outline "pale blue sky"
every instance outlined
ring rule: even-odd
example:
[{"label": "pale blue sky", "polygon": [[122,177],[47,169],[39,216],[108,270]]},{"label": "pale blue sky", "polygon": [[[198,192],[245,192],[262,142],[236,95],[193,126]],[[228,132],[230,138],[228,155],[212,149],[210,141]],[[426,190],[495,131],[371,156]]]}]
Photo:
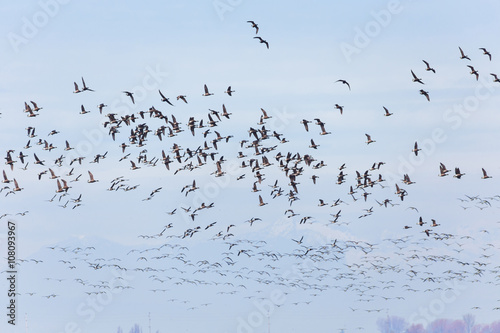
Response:
[{"label": "pale blue sky", "polygon": [[[19,160],[12,171],[4,164],[8,179],[16,178],[23,190],[14,194],[0,193],[0,214],[17,222],[19,259],[32,260],[19,265],[18,326],[14,329],[1,320],[2,331],[24,332],[24,315],[28,313],[29,331],[62,332],[72,330],[114,332],[119,325],[126,331],[136,322],[146,331],[150,311],[153,331],[267,332],[267,326],[258,305],[280,294],[270,317],[271,331],[330,332],[338,330],[374,332],[377,318],[395,314],[411,322],[423,322],[421,311],[428,309],[433,317],[461,318],[464,313],[475,313],[478,322],[490,322],[498,318],[498,238],[497,227],[498,197],[498,110],[500,85],[488,73],[500,73],[500,47],[495,43],[500,5],[494,1],[442,1],[433,3],[412,1],[311,2],[257,1],[191,1],[187,2],[71,1],[53,8],[42,5],[53,1],[0,2],[3,20],[0,24],[0,150],[3,155],[10,149],[27,154],[27,171]],[[147,146],[126,148],[132,159],[146,148],[148,159],[159,156],[158,166],[131,170],[118,145],[126,141],[132,127],[122,126],[115,142],[108,135],[96,105],[108,104],[103,113],[131,114],[154,106],[170,118],[174,114],[185,132],[161,142],[149,132]],[[209,176],[217,168],[210,158],[202,168],[172,175],[179,164],[174,161],[169,172],[161,164],[161,150],[170,153],[173,143],[194,150],[205,141],[199,128],[193,138],[186,126],[190,115],[206,123],[209,109],[220,110],[225,104],[232,119],[223,119],[206,138],[209,145],[216,129],[222,136],[233,135],[227,144],[220,141],[217,159],[224,155],[224,177]],[[251,193],[254,176],[248,168],[230,172],[232,165],[240,165],[239,150],[254,159],[254,149],[240,149],[239,141],[249,139],[248,128],[257,128],[262,107],[273,117],[264,124],[290,141],[281,145],[275,137],[262,142],[264,147],[278,146],[266,156],[275,164],[260,171],[266,176],[257,193]],[[328,165],[318,171],[304,165],[304,174],[298,178],[299,199],[290,206],[285,195],[292,189],[274,157],[278,152],[308,154]],[[114,289],[111,300],[101,300],[92,313],[87,303],[96,284],[119,284],[111,266],[96,270],[88,266],[100,261],[129,268],[125,279],[133,289]],[[387,162],[371,178],[383,174],[387,187],[368,188],[369,197],[365,203],[358,188],[355,202],[348,193],[356,174],[381,161]],[[49,167],[67,181],[82,173],[80,182],[71,182],[68,196],[48,202],[55,195],[56,181],[36,175]],[[52,162],[60,156],[87,156],[72,178],[64,175],[75,165],[58,167]],[[426,236],[417,224],[419,216],[441,224],[431,231],[453,236],[445,241]],[[439,176],[439,162],[467,173],[461,180]],[[134,191],[107,191],[114,177],[124,176],[126,186],[141,185]],[[314,122],[307,133],[300,121],[320,118],[332,134],[323,136]],[[36,118],[27,118],[22,108],[31,99],[43,107]],[[193,222],[181,207],[195,207],[214,202],[214,208],[200,211]],[[72,93],[74,80],[80,84],[82,75],[93,92]],[[165,238],[199,226],[201,231],[186,239]],[[27,126],[35,126],[38,137],[31,139],[32,148],[25,150]],[[153,131],[165,122],[147,116],[134,124],[147,123]],[[269,50],[260,43],[247,19],[259,24],[259,35],[270,43]],[[40,137],[59,147],[48,153],[35,144]],[[339,166],[346,162],[346,184],[335,185]],[[270,186],[277,179],[285,194],[273,200]],[[402,203],[394,193],[396,182],[410,193]],[[186,196],[179,190],[195,180],[200,189]],[[82,194],[82,205],[73,209],[71,200],[65,210],[58,206]],[[156,240],[138,236],[159,234],[169,222],[174,226]],[[415,140],[424,149],[417,160],[411,153]],[[235,224],[226,240],[211,238],[220,231],[226,235],[229,224]],[[33,152],[46,161],[45,167],[34,165]],[[409,173],[414,185],[401,184],[402,173]],[[473,65],[481,74],[478,82],[465,65]],[[161,103],[158,88],[176,105]],[[109,154],[98,164],[89,163],[96,154]],[[428,60],[437,73],[426,72],[422,59]],[[135,91],[136,105],[121,92]],[[89,169],[100,182],[87,184]],[[418,93],[420,88],[430,92],[430,103]],[[383,199],[391,199],[396,206],[379,207]],[[341,209],[338,225],[327,222]],[[491,63],[479,48],[484,46],[493,56]],[[412,82],[411,69],[426,85]],[[179,94],[187,95],[188,105],[174,99]],[[215,95],[202,97],[204,83]],[[290,208],[299,215],[289,219],[283,213]],[[66,139],[78,150],[63,151]],[[157,187],[163,187],[151,200],[143,201]],[[232,98],[223,93],[230,84],[235,91]],[[4,257],[6,227],[0,231]],[[459,45],[472,61],[460,59]],[[494,178],[481,180],[483,167]],[[345,107],[343,116],[333,107],[337,103]],[[311,138],[321,146],[316,150],[309,148]],[[365,132],[377,141],[367,146]],[[70,252],[91,245],[96,250]],[[331,246],[336,238],[344,253]],[[268,205],[258,207],[259,193]],[[359,219],[371,206],[374,214]],[[329,207],[338,197],[346,203]],[[298,223],[305,216],[313,216],[307,224]],[[383,105],[394,115],[384,118]],[[353,90],[335,80],[346,79]],[[91,113],[79,115],[81,104]],[[310,250],[308,258],[293,256]],[[251,257],[237,251],[252,249]],[[318,208],[320,198],[330,205]],[[261,218],[251,226],[244,221]],[[319,175],[316,185],[308,178]],[[465,195],[481,197],[471,202]],[[157,271],[137,271],[149,266]],[[461,104],[467,113],[456,113]],[[230,251],[228,242],[239,242]],[[431,275],[437,282],[422,281]],[[54,128],[61,133],[46,136]],[[293,242],[304,236],[303,245]],[[177,208],[175,216],[165,213]],[[270,254],[282,255],[275,261]]]}]

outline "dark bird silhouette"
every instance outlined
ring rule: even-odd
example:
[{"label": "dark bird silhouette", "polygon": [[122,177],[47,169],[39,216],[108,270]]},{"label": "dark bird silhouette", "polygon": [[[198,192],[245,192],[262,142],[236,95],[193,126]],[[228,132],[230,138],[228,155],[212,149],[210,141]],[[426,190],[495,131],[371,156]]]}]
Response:
[{"label": "dark bird silhouette", "polygon": [[475,70],[475,68],[473,66],[469,65],[466,66],[469,67],[471,70],[470,74],[474,75],[476,76],[476,80],[478,80],[479,76],[479,74],[477,70]]},{"label": "dark bird silhouette", "polygon": [[426,67],[426,71],[433,71],[431,72],[436,73],[435,69],[430,67],[429,63],[427,61],[423,60],[421,60],[425,63]]},{"label": "dark bird silhouette", "polygon": [[418,148],[418,144],[416,140],[415,142],[414,147],[412,150],[413,153],[414,151],[415,156],[418,156],[418,151],[422,151],[420,150],[422,149]]},{"label": "dark bird silhouette", "polygon": [[255,28],[256,30],[256,34],[258,34],[259,28],[258,26],[254,21],[250,20],[248,21],[247,22],[247,23],[251,23],[252,28]]},{"label": "dark bird silhouette", "polygon": [[483,54],[488,56],[490,61],[491,61],[492,55],[491,57],[491,53],[489,52],[484,48],[478,48],[483,51]]},{"label": "dark bird silhouette", "polygon": [[351,90],[349,83],[345,80],[341,79],[340,79],[335,82],[340,82],[348,86],[349,90]]},{"label": "dark bird silhouette", "polygon": [[235,92],[235,91],[231,89],[231,86],[228,86],[228,87],[224,93],[226,93],[230,96],[232,96],[232,93]]},{"label": "dark bird silhouette", "polygon": [[209,96],[214,94],[212,93],[210,93],[206,84],[204,86],[204,94],[203,92],[202,96]]},{"label": "dark bird silhouette", "polygon": [[83,77],[82,78],[81,77],[83,86],[82,91],[90,91],[94,92],[92,91],[95,91],[86,86],[86,84]]},{"label": "dark bird silhouette", "polygon": [[426,97],[428,101],[430,101],[430,97],[428,92],[422,89],[420,90],[420,94],[425,96]]},{"label": "dark bird silhouette", "polygon": [[463,50],[462,50],[460,46],[459,48],[461,56],[460,59],[466,59],[470,61],[471,60],[468,56],[464,54]]},{"label": "dark bird silhouette", "polygon": [[421,80],[421,79],[417,77],[415,73],[411,70],[412,78],[413,76],[412,82],[417,82],[423,84],[424,84]]},{"label": "dark bird silhouette", "polygon": [[254,37],[252,38],[257,39],[261,42],[259,43],[264,43],[266,46],[268,50],[269,48],[269,43],[265,40],[260,37],[256,36],[258,37]]},{"label": "dark bird silhouette", "polygon": [[161,101],[163,102],[167,102],[168,104],[173,106],[173,105],[169,100],[169,99],[165,97],[161,91],[162,90],[158,90],[161,97]]},{"label": "dark bird silhouette", "polygon": [[124,93],[131,98],[133,104],[135,104],[134,97],[133,98],[133,93],[128,91],[123,91],[123,93]]},{"label": "dark bird silhouette", "polygon": [[384,106],[383,107],[383,108],[385,112],[384,116],[390,116],[394,113],[390,113],[388,109]]}]

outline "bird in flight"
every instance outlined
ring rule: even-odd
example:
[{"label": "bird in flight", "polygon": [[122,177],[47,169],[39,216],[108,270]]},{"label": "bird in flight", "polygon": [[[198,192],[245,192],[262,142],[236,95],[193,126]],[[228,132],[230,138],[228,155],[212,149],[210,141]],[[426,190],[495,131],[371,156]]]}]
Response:
[{"label": "bird in flight", "polygon": [[94,92],[92,91],[95,91],[87,87],[83,77],[82,78],[81,77],[83,86],[82,91],[90,91]]},{"label": "bird in flight", "polygon": [[99,180],[94,179],[94,178],[93,174],[89,171],[88,170],[89,178],[88,183],[94,183],[98,181]]},{"label": "bird in flight", "polygon": [[133,104],[135,104],[134,97],[133,98],[133,93],[128,91],[123,91],[123,93],[124,93],[131,98]]},{"label": "bird in flight", "polygon": [[351,90],[349,83],[345,80],[341,79],[340,79],[335,82],[340,82],[348,86],[349,90]]},{"label": "bird in flight", "polygon": [[188,103],[186,99],[186,96],[184,95],[180,95],[176,97],[178,101],[180,99],[183,101],[187,104]]},{"label": "bird in flight", "polygon": [[256,34],[258,33],[259,29],[258,25],[254,22],[254,21],[250,20],[246,22],[249,23],[250,23],[253,29],[254,27],[256,30]]},{"label": "bird in flight", "polygon": [[430,100],[430,98],[428,92],[423,90],[422,88],[420,91],[420,94],[425,96],[426,97],[429,102]]},{"label": "bird in flight", "polygon": [[492,82],[499,82],[500,84],[500,79],[498,78],[497,74],[491,73],[489,74],[494,77],[494,81]]},{"label": "bird in flight", "polygon": [[79,88],[77,83],[75,81],[74,83],[74,89],[73,93],[80,93],[81,91]]},{"label": "bird in flight", "polygon": [[459,48],[461,55],[460,59],[466,59],[470,61],[471,60],[468,56],[464,54],[463,50],[462,50],[460,46]]},{"label": "bird in flight", "polygon": [[429,63],[427,61],[423,60],[421,60],[425,63],[426,67],[426,71],[433,71],[431,72],[436,73],[435,69],[430,67]]},{"label": "bird in flight", "polygon": [[412,81],[414,82],[418,82],[419,83],[424,84],[421,80],[421,79],[417,77],[415,73],[411,70],[411,73],[413,77]]},{"label": "bird in flight", "polygon": [[376,142],[375,140],[372,140],[370,135],[365,133],[366,138],[367,136],[367,142],[366,140],[367,145],[371,143]]},{"label": "bird in flight", "polygon": [[481,179],[486,179],[491,178],[493,177],[489,176],[484,168],[482,168],[483,177],[482,175]]},{"label": "bird in flight", "polygon": [[492,55],[491,57],[491,53],[489,52],[484,48],[478,48],[483,51],[483,54],[488,56],[490,61],[491,61]]},{"label": "bird in flight", "polygon": [[173,105],[169,100],[169,99],[165,97],[161,91],[162,90],[158,90],[161,97],[161,101],[163,102],[167,102],[168,104],[173,106]]},{"label": "bird in flight", "polygon": [[473,66],[469,65],[466,66],[469,67],[471,70],[470,74],[473,75],[474,75],[476,76],[476,80],[478,80],[479,76],[479,74],[477,70],[475,70],[475,68]]},{"label": "bird in flight", "polygon": [[388,109],[384,106],[383,107],[383,108],[385,112],[384,116],[390,116],[394,113],[390,113]]},{"label": "bird in flight", "polygon": [[230,96],[232,96],[232,93],[236,91],[232,90],[231,91],[231,86],[228,86],[227,90],[223,93],[226,93]]},{"label": "bird in flight", "polygon": [[265,40],[260,37],[256,36],[258,37],[254,37],[252,38],[257,39],[261,42],[259,43],[264,43],[266,46],[268,50],[269,48],[269,43]]},{"label": "bird in flight", "polygon": [[212,93],[210,93],[206,84],[204,86],[204,94],[201,95],[204,96],[209,96],[214,94]]},{"label": "bird in flight", "polygon": [[414,152],[415,156],[418,156],[418,151],[422,150],[419,147],[418,149],[418,145],[417,141],[415,141],[414,148],[413,147],[412,152]]}]

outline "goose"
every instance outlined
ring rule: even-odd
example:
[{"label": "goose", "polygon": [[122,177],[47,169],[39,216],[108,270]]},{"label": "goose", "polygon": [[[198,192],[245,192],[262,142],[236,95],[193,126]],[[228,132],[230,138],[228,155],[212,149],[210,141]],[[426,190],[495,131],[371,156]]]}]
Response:
[{"label": "goose", "polygon": [[483,167],[482,169],[483,177],[482,175],[481,179],[485,179],[492,178],[491,176],[488,176],[486,171]]},{"label": "goose", "polygon": [[35,112],[40,110],[44,108],[40,107],[39,107],[36,105],[38,104],[33,101],[31,101],[29,102],[33,104],[33,111],[35,111]]},{"label": "goose", "polygon": [[163,102],[167,102],[169,105],[173,106],[173,105],[169,100],[169,99],[164,96],[160,89],[158,91],[161,97],[161,101]]},{"label": "goose", "polygon": [[431,227],[436,227],[440,225],[440,224],[437,223],[435,219],[431,219],[432,222]]},{"label": "goose", "polygon": [[428,92],[423,90],[422,88],[420,91],[420,94],[425,96],[426,97],[429,102],[430,100],[430,98]]},{"label": "goose", "polygon": [[106,107],[108,106],[103,103],[100,103],[98,106],[98,108],[101,115],[102,113],[102,111],[104,107]]},{"label": "goose", "polygon": [[204,86],[204,94],[201,95],[204,96],[209,96],[214,94],[212,93],[210,93],[206,84]]},{"label": "goose", "polygon": [[5,164],[8,165],[10,165],[11,170],[13,170],[14,164],[14,163],[18,162],[13,160],[11,155],[11,151],[8,151],[7,154],[6,159],[5,157],[6,161]]},{"label": "goose", "polygon": [[419,220],[417,223],[417,225],[422,226],[425,224],[426,224],[426,221],[425,223],[420,215]]},{"label": "goose", "polygon": [[488,56],[490,61],[491,61],[492,56],[491,55],[485,48],[478,48],[483,51],[483,54]]},{"label": "goose", "polygon": [[317,147],[321,146],[316,144],[315,143],[313,139],[311,139],[311,145],[308,147],[315,149],[317,149]]},{"label": "goose", "polygon": [[41,166],[45,165],[42,163],[46,161],[43,160],[40,160],[37,156],[35,152],[34,154],[35,162],[35,164],[43,165]]},{"label": "goose", "polygon": [[73,93],[80,93],[81,91],[79,88],[77,83],[75,81],[74,83],[74,89]]},{"label": "goose", "polygon": [[74,148],[70,146],[69,142],[66,140],[65,143],[65,149],[63,150],[68,151],[74,149]]},{"label": "goose", "polygon": [[450,170],[447,169],[443,163],[440,163],[440,172],[439,176],[442,177],[446,176],[447,174]]},{"label": "goose", "polygon": [[421,80],[421,79],[417,77],[415,73],[411,70],[411,73],[413,77],[412,82],[417,82],[423,84],[424,84]]},{"label": "goose", "polygon": [[85,114],[91,112],[86,110],[85,109],[85,108],[83,104],[82,103],[81,108],[80,114]]},{"label": "goose", "polygon": [[222,111],[222,116],[227,117],[225,118],[230,119],[230,117],[228,116],[232,115],[232,113],[228,113],[226,108],[224,104],[222,106],[223,113]]},{"label": "goose", "polygon": [[343,84],[347,85],[350,91],[351,89],[349,84],[346,80],[340,79],[335,82],[341,82]]},{"label": "goose", "polygon": [[305,119],[304,119],[299,123],[303,124],[307,132],[309,131],[308,124],[312,122]]},{"label": "goose", "polygon": [[9,183],[12,181],[10,180],[9,180],[6,174],[5,170],[3,170],[3,179],[2,183]]},{"label": "goose", "polygon": [[250,23],[252,28],[255,28],[256,30],[256,34],[258,34],[259,28],[258,26],[254,21],[250,20],[246,22],[249,23]]},{"label": "goose", "polygon": [[324,201],[323,199],[319,199],[318,207],[319,205],[319,207],[326,206],[329,204],[325,202]]},{"label": "goose", "polygon": [[383,105],[384,112],[385,110],[384,116],[388,116],[387,117],[392,115],[394,113],[390,113],[388,109],[384,106]]},{"label": "goose", "polygon": [[259,196],[259,206],[263,206],[268,204],[264,202],[260,194]]},{"label": "goose", "polygon": [[266,111],[262,108],[261,109],[261,110],[263,114],[263,119],[267,119],[272,118],[272,116],[268,116]]},{"label": "goose", "polygon": [[183,101],[187,104],[188,103],[185,95],[178,95],[176,98],[178,101],[179,99]]},{"label": "goose", "polygon": [[367,142],[366,140],[367,145],[371,143],[376,142],[375,140],[372,140],[370,135],[365,133],[366,138],[367,136]]},{"label": "goose", "polygon": [[471,60],[468,56],[464,54],[463,50],[462,50],[460,46],[459,48],[461,56],[460,59],[466,59],[470,61]]},{"label": "goose", "polygon": [[82,91],[90,91],[94,92],[92,91],[95,91],[87,87],[83,77],[82,78],[81,77],[83,86]]},{"label": "goose", "polygon": [[55,175],[54,171],[50,168],[47,170],[49,171],[51,175],[49,179],[55,179],[59,177]]},{"label": "goose", "polygon": [[321,123],[319,124],[321,129],[320,135],[327,135],[332,133],[330,132],[328,132],[325,130],[324,123]]},{"label": "goose", "polygon": [[133,161],[132,161],[130,161],[131,165],[131,170],[136,170],[141,168],[137,166],[136,165]]},{"label": "goose", "polygon": [[134,101],[133,93],[128,91],[123,91],[123,93],[124,93],[129,97],[131,98],[133,104],[135,104],[135,99]]},{"label": "goose", "polygon": [[71,189],[71,187],[67,185],[67,182],[63,179],[61,179],[62,183],[63,183],[62,188],[66,193],[70,187]]},{"label": "goose", "polygon": [[341,115],[343,114],[343,106],[338,105],[340,104],[335,104],[335,109],[338,109],[339,110]]},{"label": "goose", "polygon": [[227,90],[223,93],[226,93],[230,96],[232,96],[232,93],[236,91],[232,90],[231,91],[231,86],[228,86]]},{"label": "goose", "polygon": [[269,48],[269,43],[265,40],[260,37],[254,37],[252,38],[257,39],[261,42],[259,43],[264,43],[266,46],[268,50]]},{"label": "goose", "polygon": [[59,179],[56,180],[57,184],[57,188],[56,193],[60,193],[64,192],[64,189],[63,189],[59,180]]},{"label": "goose", "polygon": [[415,156],[418,156],[418,151],[420,151],[423,149],[418,148],[418,144],[416,140],[414,146],[414,148],[412,150],[413,153],[414,151]]},{"label": "goose", "polygon": [[436,73],[435,69],[430,67],[429,63],[427,61],[423,60],[421,60],[425,63],[426,67],[426,71],[433,71],[431,72]]},{"label": "goose", "polygon": [[452,177],[459,179],[464,175],[465,175],[465,173],[461,173],[459,168],[457,166],[455,169],[455,175]]},{"label": "goose", "polygon": [[476,80],[478,80],[479,76],[479,74],[477,70],[475,70],[473,66],[469,65],[466,66],[469,67],[471,70],[470,74],[474,75],[476,76]]},{"label": "goose", "polygon": [[88,183],[94,183],[99,181],[95,179],[94,178],[93,174],[89,171],[88,170],[89,178]]},{"label": "goose", "polygon": [[494,77],[494,81],[492,82],[499,82],[500,84],[500,79],[498,78],[497,74],[491,73],[489,74]]}]

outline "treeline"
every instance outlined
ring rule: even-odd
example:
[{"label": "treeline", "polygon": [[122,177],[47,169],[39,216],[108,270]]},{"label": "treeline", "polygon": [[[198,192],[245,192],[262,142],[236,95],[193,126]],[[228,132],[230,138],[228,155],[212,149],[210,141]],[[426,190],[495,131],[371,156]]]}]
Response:
[{"label": "treeline", "polygon": [[489,324],[476,324],[474,315],[466,314],[460,319],[451,319],[439,318],[425,324],[421,323],[409,323],[403,318],[395,316],[388,316],[385,318],[379,318],[377,321],[377,325],[379,332],[384,333],[500,333],[500,320]]}]

